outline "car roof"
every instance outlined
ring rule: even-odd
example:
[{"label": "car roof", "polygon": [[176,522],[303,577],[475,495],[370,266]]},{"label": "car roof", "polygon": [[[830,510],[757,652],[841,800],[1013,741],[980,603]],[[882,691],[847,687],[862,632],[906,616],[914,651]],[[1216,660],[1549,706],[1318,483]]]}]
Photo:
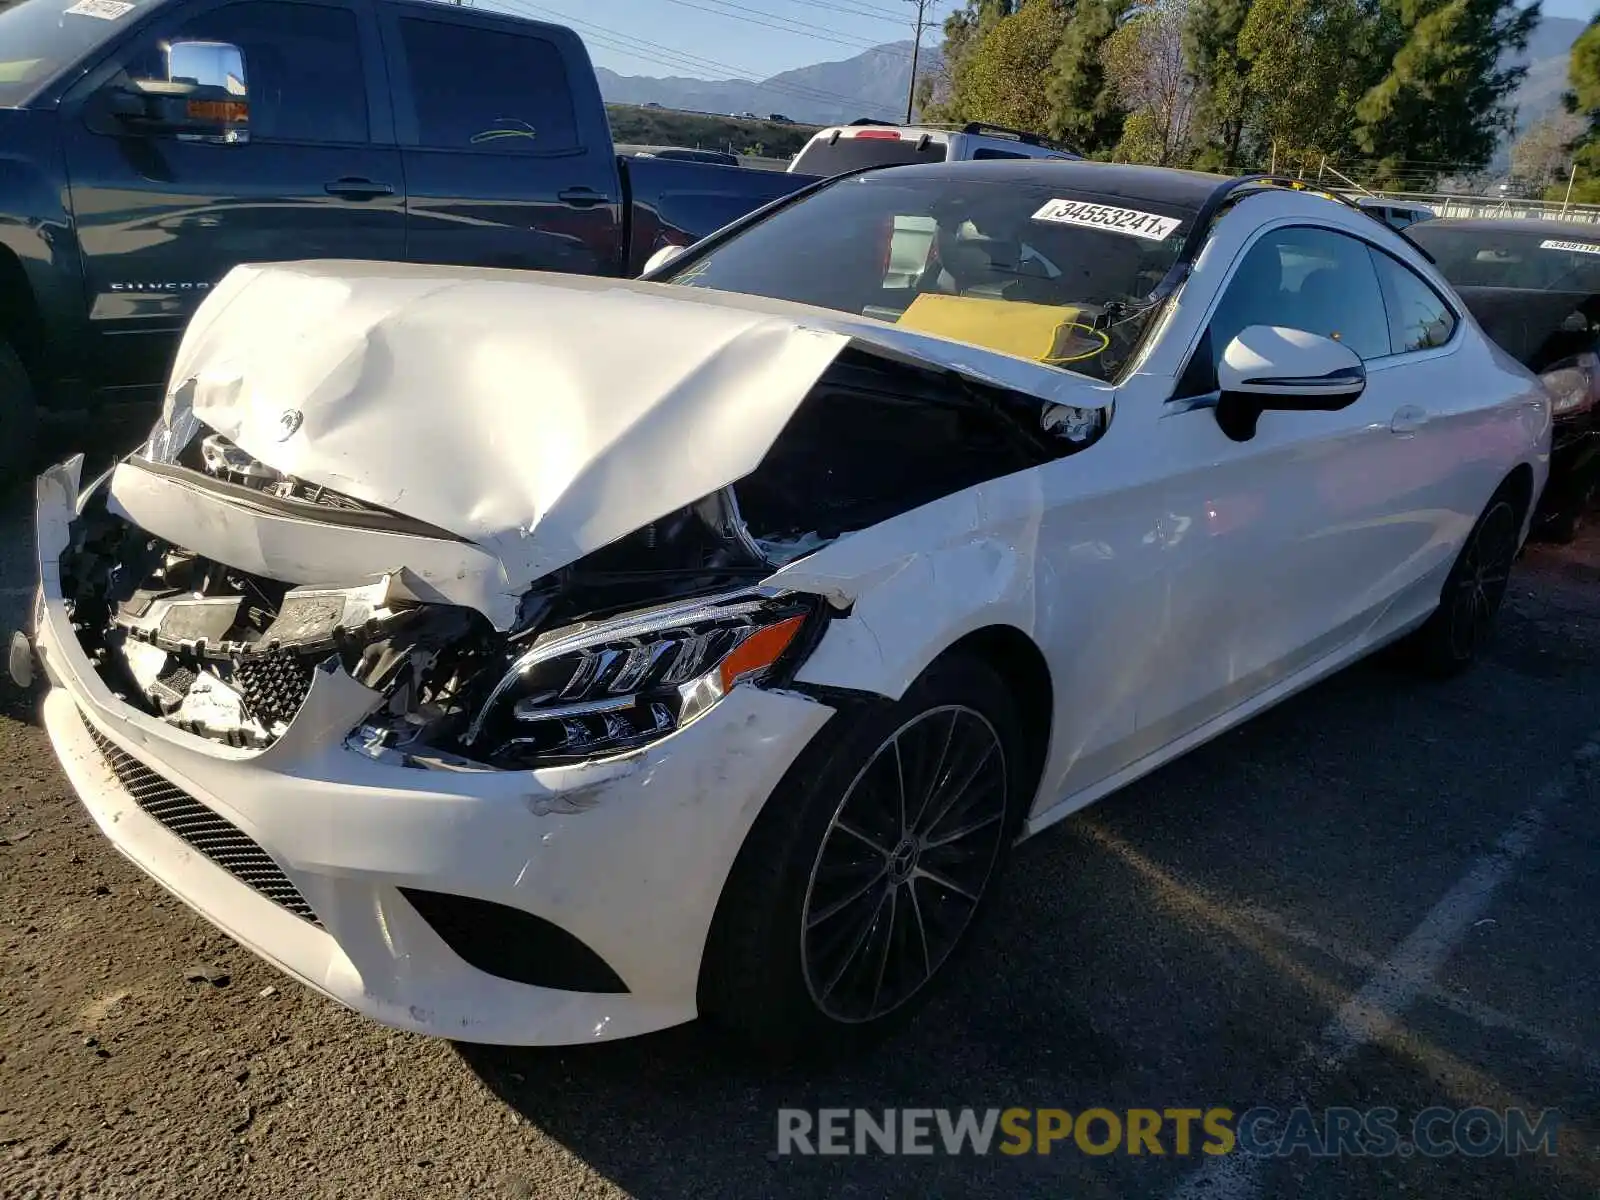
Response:
[{"label": "car roof", "polygon": [[879,170],[893,170],[896,178],[969,179],[1024,185],[1053,184],[1065,189],[1200,209],[1219,188],[1233,181],[1232,177],[1193,171],[1132,164],[1106,163],[1080,159],[1029,158],[976,160],[896,166]]},{"label": "car roof", "polygon": [[1600,225],[1590,222],[1579,222],[1550,219],[1505,217],[1501,218],[1441,218],[1427,223],[1431,229],[1460,230],[1466,232],[1519,232],[1549,236],[1564,235],[1568,240],[1575,239],[1600,241]]}]

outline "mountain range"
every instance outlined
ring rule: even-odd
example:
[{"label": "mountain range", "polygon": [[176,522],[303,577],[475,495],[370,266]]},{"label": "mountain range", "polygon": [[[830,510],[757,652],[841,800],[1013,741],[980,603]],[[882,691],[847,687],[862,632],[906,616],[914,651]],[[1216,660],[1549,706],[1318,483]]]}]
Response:
[{"label": "mountain range", "polygon": [[[740,79],[710,80],[677,76],[663,78],[621,75],[604,68],[597,68],[602,94],[609,103],[658,105],[679,110],[737,115],[749,112],[765,117],[776,112],[802,123],[823,125],[847,122],[862,117],[890,120],[903,118],[911,69],[911,40],[876,46],[847,60],[819,63],[787,71],[759,81]],[[918,75],[939,65],[939,52],[924,45],[919,60]]]},{"label": "mountain range", "polygon": [[[863,117],[891,120],[903,118],[909,80],[912,43],[908,40],[880,45],[846,60],[823,62],[787,71],[763,80],[627,76],[601,68],[598,72],[605,100],[625,104],[658,104],[667,108],[723,114],[782,114],[805,124],[835,124]],[[1515,97],[1519,130],[1557,105],[1565,88],[1570,47],[1587,24],[1579,19],[1549,17],[1540,22],[1526,50],[1512,60],[1530,68]],[[923,47],[918,73],[936,68],[940,59],[938,49]]]}]

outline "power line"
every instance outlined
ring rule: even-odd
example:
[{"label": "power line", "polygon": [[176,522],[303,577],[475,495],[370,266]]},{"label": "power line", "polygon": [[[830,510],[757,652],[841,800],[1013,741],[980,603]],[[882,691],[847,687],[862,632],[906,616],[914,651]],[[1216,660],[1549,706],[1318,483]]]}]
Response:
[{"label": "power line", "polygon": [[668,70],[721,72],[736,79],[816,103],[843,104],[857,107],[870,106],[871,102],[859,96],[849,96],[808,85],[762,80],[758,74],[741,67],[687,52],[672,49],[524,0],[495,0],[496,5],[557,20],[585,31],[583,36],[621,54]]},{"label": "power line", "polygon": [[807,7],[822,9],[903,26],[905,22],[900,15],[881,9],[846,6],[824,0],[793,0],[794,3]]},{"label": "power line", "polygon": [[[805,24],[759,10],[749,9],[737,4],[726,4],[722,7],[711,7],[686,0],[668,0],[682,7],[795,35],[858,49],[879,49],[881,44],[855,39],[846,39],[818,32]],[[883,53],[898,57],[904,57],[906,52],[884,49]],[[722,0],[708,0],[713,4],[719,4]],[[784,21],[788,24],[778,24],[773,21]],[[759,17],[768,17],[774,20],[763,20]]]},{"label": "power line", "polygon": [[921,37],[930,0],[914,0],[916,11],[910,75],[908,83],[905,124],[911,124],[914,118],[914,108]]}]

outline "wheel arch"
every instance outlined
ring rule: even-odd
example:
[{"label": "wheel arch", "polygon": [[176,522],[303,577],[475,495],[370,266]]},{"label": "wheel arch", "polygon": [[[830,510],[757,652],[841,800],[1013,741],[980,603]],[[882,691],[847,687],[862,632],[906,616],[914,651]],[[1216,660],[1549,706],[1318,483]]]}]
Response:
[{"label": "wheel arch", "polygon": [[1533,508],[1535,479],[1532,467],[1526,463],[1518,463],[1502,481],[1495,494],[1509,496],[1518,507],[1519,519],[1525,524]]},{"label": "wheel arch", "polygon": [[20,259],[11,248],[0,243],[0,341],[8,342],[34,382],[36,389],[41,382],[40,376],[45,363],[46,343],[43,321],[30,279]]},{"label": "wheel arch", "polygon": [[1028,754],[1025,764],[1026,798],[1021,815],[1025,818],[1035,801],[1049,755],[1054,721],[1054,685],[1048,662],[1035,640],[1014,624],[992,624],[971,631],[958,638],[937,655],[925,671],[952,657],[968,656],[978,659],[993,669],[1013,692],[1020,729]]}]

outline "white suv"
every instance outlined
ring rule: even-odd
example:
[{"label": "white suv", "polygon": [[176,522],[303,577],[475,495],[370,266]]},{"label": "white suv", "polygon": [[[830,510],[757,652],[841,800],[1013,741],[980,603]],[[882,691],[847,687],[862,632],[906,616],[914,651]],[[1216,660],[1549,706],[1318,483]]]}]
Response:
[{"label": "white suv", "polygon": [[848,125],[820,129],[791,161],[788,172],[829,177],[865,167],[982,159],[1076,159],[1082,156],[1035,134],[982,123],[959,125],[897,125],[863,119]]}]

